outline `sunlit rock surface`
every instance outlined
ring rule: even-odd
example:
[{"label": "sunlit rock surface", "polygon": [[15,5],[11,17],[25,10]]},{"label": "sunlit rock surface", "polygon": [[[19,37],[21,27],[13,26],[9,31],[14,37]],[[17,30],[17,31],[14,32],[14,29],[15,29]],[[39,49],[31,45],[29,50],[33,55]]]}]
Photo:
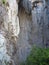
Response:
[{"label": "sunlit rock surface", "polygon": [[11,57],[7,54],[7,48],[6,47],[7,41],[3,35],[4,32],[2,31],[0,31],[0,65],[6,65],[7,62],[7,64],[11,62],[10,61]]},{"label": "sunlit rock surface", "polygon": [[[19,35],[20,27],[19,28],[18,5],[16,0],[12,1],[12,0],[7,0],[7,4],[4,4],[0,2],[0,29],[1,31],[0,31],[0,46],[2,47],[0,48],[0,55],[1,57],[0,57],[0,60],[1,62],[0,62],[0,65],[7,65],[8,64],[8,65],[15,65],[14,56],[15,56],[17,50],[16,50],[16,42],[19,34]],[[7,4],[8,4],[8,5]],[[15,60],[16,60],[16,59]]]},{"label": "sunlit rock surface", "polygon": [[18,36],[20,29],[19,24],[18,11],[18,4],[16,0],[11,1],[13,0],[11,0],[6,1],[8,2],[9,6],[7,4],[7,8],[8,12],[7,10],[8,16],[8,21],[7,19],[8,25],[8,29],[12,35],[13,36]]}]

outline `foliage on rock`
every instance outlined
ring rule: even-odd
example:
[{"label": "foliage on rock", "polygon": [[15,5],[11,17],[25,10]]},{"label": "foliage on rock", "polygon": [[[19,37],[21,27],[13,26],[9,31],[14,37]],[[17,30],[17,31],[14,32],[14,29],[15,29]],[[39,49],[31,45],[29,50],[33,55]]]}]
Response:
[{"label": "foliage on rock", "polygon": [[49,48],[34,48],[32,49],[30,54],[26,60],[26,62],[21,64],[24,65],[49,65]]}]

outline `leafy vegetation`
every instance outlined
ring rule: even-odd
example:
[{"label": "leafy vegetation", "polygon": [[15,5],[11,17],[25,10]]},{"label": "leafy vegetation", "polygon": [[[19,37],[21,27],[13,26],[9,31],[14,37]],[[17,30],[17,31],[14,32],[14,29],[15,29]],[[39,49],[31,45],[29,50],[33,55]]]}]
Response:
[{"label": "leafy vegetation", "polygon": [[30,54],[26,60],[26,62],[21,64],[22,65],[49,65],[49,48],[34,48],[32,49]]},{"label": "leafy vegetation", "polygon": [[2,3],[5,4],[6,2],[6,0],[2,0]]}]

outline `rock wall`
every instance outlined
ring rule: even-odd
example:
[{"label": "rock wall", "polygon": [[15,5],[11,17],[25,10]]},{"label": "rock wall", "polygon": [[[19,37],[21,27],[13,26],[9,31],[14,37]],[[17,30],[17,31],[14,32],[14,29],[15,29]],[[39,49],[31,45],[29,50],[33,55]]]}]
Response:
[{"label": "rock wall", "polygon": [[0,0],[0,57],[1,55],[0,60],[0,65],[15,65],[15,63],[14,59],[17,60],[13,57],[15,57],[17,49],[17,44],[16,46],[18,36],[20,29],[19,24],[18,11],[18,4],[16,0],[12,1],[13,0],[6,0],[6,2],[5,2],[2,0]]},{"label": "rock wall", "polygon": [[[49,36],[48,32],[49,33],[48,25],[49,25],[48,21],[48,17],[49,17],[47,13],[45,12],[49,11],[49,10],[46,9],[48,9],[47,6],[49,5],[47,5],[45,0],[21,0],[23,1],[20,0],[19,5],[19,10],[20,8],[19,12],[20,26],[20,32],[18,41],[18,45],[19,49],[18,52],[20,60],[22,59],[25,60],[24,56],[25,58],[28,54],[28,50],[29,50],[30,53],[30,48],[35,45],[39,47],[48,47],[49,45],[49,40],[48,42]],[[28,49],[26,49],[27,47]],[[47,3],[48,3],[48,2],[47,1]],[[33,3],[34,3],[34,4],[33,5]],[[27,44],[28,44],[28,45],[27,46]],[[24,46],[24,47],[23,48],[23,46]],[[24,50],[25,50],[25,51],[24,52]],[[21,57],[21,55],[22,55],[22,56]]]},{"label": "rock wall", "polygon": [[[6,0],[5,4],[3,4],[2,0],[0,0],[0,48],[1,46],[0,53],[0,57],[1,55],[0,60],[0,64],[3,65],[9,64],[10,65],[19,65],[19,62],[25,61],[30,52],[30,49],[33,48],[31,47],[35,45],[39,47],[48,47],[49,45],[49,9],[48,4],[49,6],[49,1],[41,0],[18,0],[20,1],[16,0],[11,1],[13,0]],[[5,53],[2,52],[5,51]]]}]

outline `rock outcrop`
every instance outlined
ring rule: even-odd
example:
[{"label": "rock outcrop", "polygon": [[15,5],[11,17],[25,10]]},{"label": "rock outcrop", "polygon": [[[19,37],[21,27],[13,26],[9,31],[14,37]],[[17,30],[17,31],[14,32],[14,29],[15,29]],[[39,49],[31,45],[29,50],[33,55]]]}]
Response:
[{"label": "rock outcrop", "polygon": [[16,50],[17,47],[16,44],[18,36],[20,30],[19,23],[18,10],[18,4],[16,0],[11,1],[13,0],[6,0],[5,4],[4,2],[3,4],[2,0],[0,2],[0,57],[1,55],[0,60],[1,65],[8,65],[6,64],[11,65],[15,65],[14,58],[14,57],[16,53],[17,48]]},{"label": "rock outcrop", "polygon": [[49,18],[49,9],[48,4],[49,6],[49,1],[43,0],[6,0],[5,4],[4,2],[3,4],[2,0],[0,0],[0,57],[1,55],[0,60],[0,65],[7,65],[5,64],[12,65],[19,65],[19,62],[25,61],[30,52],[30,48],[31,49],[33,45],[35,45],[39,47],[48,47],[49,45],[49,20],[48,22]]}]

